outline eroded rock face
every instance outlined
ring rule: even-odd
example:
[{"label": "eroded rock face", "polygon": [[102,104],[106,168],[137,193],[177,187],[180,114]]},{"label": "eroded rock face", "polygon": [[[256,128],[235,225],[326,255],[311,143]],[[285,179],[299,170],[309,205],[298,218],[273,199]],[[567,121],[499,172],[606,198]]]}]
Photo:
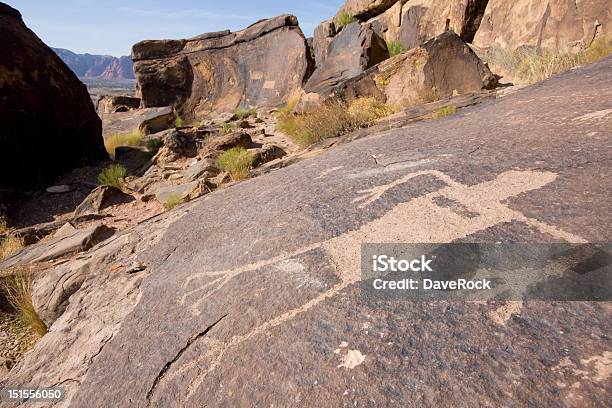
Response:
[{"label": "eroded rock face", "polygon": [[330,43],[327,55],[323,63],[317,65],[317,68],[304,87],[304,91],[326,94],[334,87],[340,83],[361,74],[367,69],[388,58],[389,54],[385,41],[377,35],[369,24],[362,25],[357,21],[346,26]]},{"label": "eroded rock face", "polygon": [[370,96],[388,104],[405,106],[429,102],[458,93],[476,92],[495,87],[497,79],[488,68],[459,36],[453,32],[449,31],[413,49],[382,62],[355,79],[345,82],[334,89],[333,94],[349,101],[358,96]]},{"label": "eroded rock face", "polygon": [[155,107],[173,105],[182,118],[188,120],[230,111],[238,107],[274,107],[286,102],[290,95],[301,87],[311,68],[310,51],[295,16],[284,15],[255,23],[244,30],[234,33],[228,31],[205,34],[191,39],[181,40],[143,41],[133,46],[132,55],[137,81],[137,88],[142,97],[143,107]]},{"label": "eroded rock face", "polygon": [[[488,0],[470,0],[466,1],[452,0],[411,0],[404,5],[402,9],[401,26],[399,30],[399,40],[407,48],[415,47],[427,40],[449,29],[455,31],[465,42],[472,42],[487,4]],[[518,17],[516,21],[522,21]]]},{"label": "eroded rock face", "polygon": [[361,20],[366,20],[383,12],[389,8],[399,0],[347,0],[345,4],[341,8],[336,15],[334,19],[337,20],[341,15],[351,16]]},{"label": "eroded rock face", "polygon": [[0,170],[0,189],[9,188],[25,189],[50,179],[71,168],[106,157],[102,141],[102,127],[86,88],[54,52],[26,27],[19,12],[4,3],[0,3],[0,36],[2,43],[0,50]]},{"label": "eroded rock face", "polygon": [[490,0],[480,27],[474,40],[474,44],[480,47],[487,47],[496,46],[508,49],[515,49],[522,46],[528,46],[551,50],[556,50],[564,52],[576,50],[588,46],[597,35],[612,35],[612,8],[609,0],[587,0],[578,2],[566,0],[518,0],[510,2],[503,0]]},{"label": "eroded rock face", "polygon": [[313,48],[315,56],[315,61],[317,65],[321,65],[325,60],[327,56],[329,47],[336,33],[335,26],[332,20],[325,20],[316,27],[314,31],[313,44]]}]

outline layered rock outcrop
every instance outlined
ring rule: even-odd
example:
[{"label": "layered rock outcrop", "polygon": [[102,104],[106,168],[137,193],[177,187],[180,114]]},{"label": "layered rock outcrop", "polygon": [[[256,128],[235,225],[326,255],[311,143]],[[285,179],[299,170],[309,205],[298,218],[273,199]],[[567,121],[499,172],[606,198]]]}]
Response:
[{"label": "layered rock outcrop", "polygon": [[324,53],[325,57],[322,61],[317,61],[317,68],[304,87],[304,91],[326,94],[335,86],[362,73],[369,68],[388,58],[389,54],[385,41],[377,35],[369,24],[362,25],[358,22],[354,22],[343,28],[338,35],[333,38]]},{"label": "layered rock outcrop", "polygon": [[361,96],[373,97],[388,104],[404,106],[430,102],[453,95],[490,89],[497,85],[497,78],[460,37],[452,31],[448,31],[415,48],[387,60],[370,69],[363,74],[339,85],[333,91],[334,95],[348,101]]},{"label": "layered rock outcrop", "polygon": [[0,189],[24,189],[58,175],[64,171],[90,161],[107,157],[103,147],[101,120],[97,115],[86,88],[54,52],[26,27],[19,12],[4,3],[0,3],[0,36],[2,43],[0,50],[0,164]]},{"label": "layered rock outcrop", "polygon": [[577,2],[568,0],[516,0],[511,2],[503,0],[490,0],[478,31],[473,43],[479,47],[487,48],[494,46],[512,50],[524,46],[564,52],[579,50],[588,46],[596,36],[602,35],[607,36],[612,35],[612,6],[609,0],[586,0]]},{"label": "layered rock outcrop", "polygon": [[137,82],[137,90],[142,99],[143,107],[174,106],[179,115],[186,120],[232,110],[238,107],[271,107],[281,105],[293,93],[302,86],[312,68],[310,50],[295,16],[283,15],[270,19],[260,21],[241,31],[233,33],[227,31],[205,34],[191,39],[177,40],[144,41],[134,45],[132,52]]}]

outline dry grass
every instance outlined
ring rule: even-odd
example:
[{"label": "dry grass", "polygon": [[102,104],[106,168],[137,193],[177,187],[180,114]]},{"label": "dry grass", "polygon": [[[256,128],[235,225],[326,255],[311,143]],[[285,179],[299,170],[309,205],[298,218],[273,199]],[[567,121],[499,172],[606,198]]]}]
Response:
[{"label": "dry grass", "polygon": [[606,37],[599,37],[589,47],[576,53],[558,53],[546,51],[538,51],[531,49],[518,49],[514,51],[509,51],[497,48],[492,48],[483,54],[482,58],[492,66],[494,71],[497,70],[523,83],[532,83],[547,79],[555,75],[579,66],[595,62],[607,56],[612,54],[612,38]]},{"label": "dry grass", "polygon": [[238,107],[234,110],[232,119],[237,120],[243,120],[251,116],[256,115],[256,110],[254,109],[247,109]]},{"label": "dry grass", "polygon": [[301,94],[297,94],[290,97],[285,106],[282,107],[278,109],[278,114],[281,115],[288,115],[292,113],[293,113],[299,102],[301,97]]},{"label": "dry grass", "polygon": [[402,53],[406,51],[406,49],[401,42],[397,41],[388,41],[386,42],[390,57],[392,57]]},{"label": "dry grass", "polygon": [[250,170],[253,164],[254,158],[252,154],[242,147],[235,147],[224,152],[218,157],[217,162],[218,167],[228,172],[232,180],[235,181],[243,180],[248,178]]},{"label": "dry grass", "polygon": [[11,231],[7,224],[5,218],[0,216],[0,261],[1,261],[19,252],[24,246],[23,240],[19,238],[10,235]]},{"label": "dry grass", "polygon": [[104,186],[109,186],[119,188],[121,188],[123,181],[127,174],[126,168],[120,165],[111,165],[106,168],[99,174],[98,179],[99,185]]},{"label": "dry grass", "polygon": [[174,193],[168,197],[164,203],[164,207],[169,210],[176,207],[177,206],[186,202],[188,200],[181,195],[177,193]]},{"label": "dry grass", "polygon": [[47,327],[38,315],[33,305],[32,296],[32,274],[28,271],[22,270],[4,278],[2,284],[2,289],[7,300],[15,310],[22,321],[29,326],[40,336],[42,336],[47,333]]},{"label": "dry grass", "polygon": [[178,116],[175,120],[174,124],[175,128],[179,128],[183,127],[184,123],[183,119],[179,117]]},{"label": "dry grass", "polygon": [[434,119],[438,119],[453,115],[457,112],[457,107],[454,105],[449,105],[442,107],[435,111],[432,115]]},{"label": "dry grass", "polygon": [[278,129],[291,137],[294,142],[302,147],[307,147],[321,140],[342,135],[359,128],[368,126],[376,120],[394,113],[396,109],[378,102],[373,97],[356,98],[348,107],[345,103],[338,101],[328,101],[317,108],[303,114],[280,113],[278,119]]},{"label": "dry grass", "polygon": [[107,151],[111,157],[115,157],[115,151],[117,147],[130,146],[136,146],[140,144],[143,138],[142,133],[138,130],[131,131],[133,132],[122,134],[114,134],[104,138],[104,144]]},{"label": "dry grass", "polygon": [[232,132],[238,128],[237,124],[233,123],[223,123],[222,125],[222,129],[225,134],[228,134]]}]

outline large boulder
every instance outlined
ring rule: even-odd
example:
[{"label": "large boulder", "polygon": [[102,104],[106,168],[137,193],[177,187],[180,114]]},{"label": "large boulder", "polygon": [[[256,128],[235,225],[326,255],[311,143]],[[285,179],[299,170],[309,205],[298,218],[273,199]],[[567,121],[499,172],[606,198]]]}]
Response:
[{"label": "large boulder", "polygon": [[91,161],[107,157],[103,147],[101,120],[97,115],[86,88],[54,52],[26,27],[19,12],[4,3],[0,3],[0,36],[2,43],[0,50],[0,164],[0,189],[25,189],[54,177],[69,169]]},{"label": "large boulder", "polygon": [[483,48],[495,46],[511,50],[525,46],[564,52],[578,50],[589,45],[597,35],[612,36],[612,6],[609,0],[584,0],[579,2],[567,0],[517,0],[513,1],[497,0],[490,0],[481,24],[474,40],[474,44]]},{"label": "large boulder", "polygon": [[270,19],[260,21],[241,31],[234,33],[227,31],[205,34],[191,39],[179,40],[143,41],[133,46],[132,55],[137,82],[137,89],[142,99],[142,107],[155,107],[172,105],[181,117],[186,120],[231,111],[237,107],[273,107],[282,104],[301,86],[311,71],[312,63],[309,48],[295,16],[284,15]]},{"label": "large boulder", "polygon": [[363,74],[339,85],[333,90],[332,95],[348,101],[358,97],[373,97],[382,102],[392,105],[406,106],[430,102],[456,94],[476,92],[496,86],[498,80],[465,42],[454,32],[448,31],[415,48],[387,60],[370,69]]},{"label": "large boulder", "polygon": [[385,41],[377,35],[369,24],[362,24],[355,22],[346,26],[331,42],[327,51],[327,56],[323,62],[317,65],[316,69],[304,87],[304,91],[326,94],[335,86],[349,79],[359,75],[369,68],[388,58],[389,54]]},{"label": "large boulder", "polygon": [[488,0],[394,0],[390,1],[374,0],[347,0],[336,15],[334,22],[343,16],[352,16],[360,20],[370,22],[377,34],[388,41],[399,41],[407,48],[413,48],[450,28],[457,33],[467,42],[472,42],[486,8]]},{"label": "large boulder", "polygon": [[366,20],[379,14],[380,14],[392,6],[399,0],[347,0],[339,10],[334,19],[336,22],[344,16],[349,16],[361,20]]}]

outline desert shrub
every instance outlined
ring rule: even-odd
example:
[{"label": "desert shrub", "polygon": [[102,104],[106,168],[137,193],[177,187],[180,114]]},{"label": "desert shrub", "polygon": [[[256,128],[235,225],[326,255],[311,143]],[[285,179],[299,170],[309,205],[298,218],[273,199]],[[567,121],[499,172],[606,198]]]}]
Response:
[{"label": "desert shrub", "polygon": [[175,193],[169,196],[164,203],[164,207],[169,210],[177,206],[186,202],[186,200],[181,194]]},{"label": "desert shrub", "polygon": [[406,49],[401,42],[397,41],[387,41],[387,47],[391,58],[392,57],[402,53],[406,51]]},{"label": "desert shrub", "polygon": [[234,123],[223,123],[222,125],[222,129],[225,134],[231,133],[232,132],[237,129],[237,125]]},{"label": "desert shrub", "polygon": [[33,305],[32,298],[32,275],[29,271],[21,270],[4,278],[2,282],[2,289],[7,300],[15,310],[22,321],[33,329],[40,337],[47,333],[47,326],[39,317]]},{"label": "desert shrub", "polygon": [[228,172],[232,180],[236,181],[248,178],[249,172],[252,166],[254,159],[252,154],[242,147],[235,147],[224,152],[218,157],[217,162],[218,167]]},{"label": "desert shrub", "polygon": [[483,59],[489,63],[493,68],[511,76],[522,82],[531,83],[547,79],[554,75],[564,72],[578,66],[595,62],[607,56],[612,54],[612,37],[600,37],[592,42],[589,47],[576,53],[562,53],[521,48],[511,51],[498,48],[493,48],[481,54]]},{"label": "desert shrub", "polygon": [[110,156],[114,157],[116,148],[124,146],[136,146],[140,144],[143,138],[142,134],[139,130],[135,130],[129,133],[121,134],[115,134],[108,136],[104,138],[104,144],[106,149]]},{"label": "desert shrub", "polygon": [[457,107],[454,105],[448,105],[438,109],[433,113],[433,117],[434,119],[438,119],[453,115],[457,112]]},{"label": "desert shrub", "polygon": [[106,168],[99,174],[98,179],[99,185],[104,186],[110,186],[120,188],[127,173],[126,168],[120,165],[114,164],[116,165],[111,165]]},{"label": "desert shrub", "polygon": [[379,102],[372,98],[356,98],[349,106],[340,101],[329,101],[314,109],[304,114],[287,114],[279,115],[277,128],[281,131],[291,137],[293,141],[302,147],[307,147],[321,140],[342,135],[358,128],[367,126],[377,119],[387,116],[396,110]]},{"label": "desert shrub", "polygon": [[367,125],[381,118],[386,117],[396,112],[396,108],[377,101],[374,97],[362,97],[354,100],[348,107],[347,111],[353,118],[357,126],[360,127]]},{"label": "desert shrub", "polygon": [[238,107],[234,110],[233,115],[233,119],[238,120],[243,120],[251,116],[256,114],[256,110],[254,109],[247,109]]},{"label": "desert shrub", "polygon": [[1,261],[19,252],[24,246],[23,240],[21,238],[10,235],[11,231],[4,217],[0,216],[0,261]]},{"label": "desert shrub", "polygon": [[183,119],[181,117],[177,117],[174,122],[175,128],[178,128],[183,127],[184,123]]},{"label": "desert shrub", "polygon": [[585,55],[585,59],[587,63],[595,62],[600,60],[612,54],[612,37],[599,37],[592,42],[588,48],[584,51]]},{"label": "desert shrub", "polygon": [[336,21],[337,28],[340,29],[345,26],[358,20],[353,16],[346,13],[340,13],[337,18]]}]

